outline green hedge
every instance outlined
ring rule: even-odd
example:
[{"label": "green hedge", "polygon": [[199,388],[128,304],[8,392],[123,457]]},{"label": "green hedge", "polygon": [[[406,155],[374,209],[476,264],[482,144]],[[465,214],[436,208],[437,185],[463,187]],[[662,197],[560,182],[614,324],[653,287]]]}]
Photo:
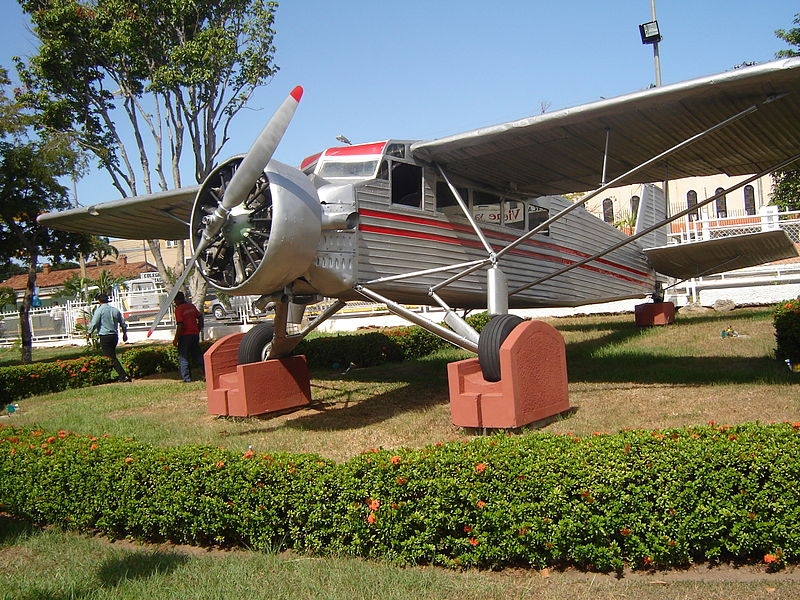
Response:
[{"label": "green hedge", "polygon": [[274,551],[289,549],[321,555],[345,555],[383,559],[401,563],[483,568],[569,566],[613,572],[627,565],[636,568],[682,567],[694,562],[765,562],[772,570],[797,561],[800,554],[800,492],[800,423],[767,425],[709,426],[659,431],[637,430],[582,438],[553,434],[501,435],[435,445],[419,450],[373,451],[339,464],[311,455],[236,453],[209,447],[155,448],[135,441],[106,437],[99,438],[10,427],[0,428],[0,509],[33,522],[144,540],[246,547]]},{"label": "green hedge", "polygon": [[800,299],[794,299],[779,303],[776,307],[773,314],[773,324],[775,328],[776,344],[776,359],[783,361],[788,361],[793,365],[800,365]]},{"label": "green hedge", "polygon": [[[109,359],[98,355],[88,355],[76,359],[60,360],[5,367],[0,367],[0,388],[3,392],[2,402],[7,403],[31,396],[57,392],[67,389],[103,384],[115,381],[118,376],[114,370]],[[177,351],[172,345],[156,345],[158,346],[136,347],[118,353],[119,359],[131,377],[141,377],[158,373],[173,372],[178,370],[178,360]]]},{"label": "green hedge", "polygon": [[[374,332],[325,336],[303,340],[295,352],[306,355],[309,366],[316,368],[345,368],[352,363],[359,367],[375,366],[386,362],[407,360],[423,357],[443,347],[447,343],[417,326],[409,327],[396,327]],[[114,381],[117,376],[107,358],[100,356],[89,356],[71,360],[61,360],[48,363],[40,362],[20,366],[0,367],[0,390],[4,391],[2,402],[8,403],[30,396],[57,392],[69,388],[90,386]],[[120,361],[131,376],[137,378],[160,373],[174,372],[178,370],[178,352],[172,345],[164,344],[129,348],[118,353]],[[212,342],[202,342],[203,351],[210,346]]]}]

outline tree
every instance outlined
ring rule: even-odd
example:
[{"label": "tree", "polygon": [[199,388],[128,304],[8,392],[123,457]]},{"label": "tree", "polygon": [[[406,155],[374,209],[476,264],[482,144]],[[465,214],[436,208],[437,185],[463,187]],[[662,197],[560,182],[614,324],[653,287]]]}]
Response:
[{"label": "tree", "polygon": [[119,255],[119,250],[111,244],[107,237],[97,237],[91,255],[94,257],[98,264],[102,265],[105,258],[112,256],[116,259]]},{"label": "tree", "polygon": [[16,308],[16,292],[12,288],[3,286],[4,287],[0,287],[0,311],[4,310],[6,306],[10,306]]},{"label": "tree", "polygon": [[[185,145],[189,144],[196,182],[201,182],[210,172],[227,138],[230,121],[246,104],[255,89],[274,76],[273,22],[277,2],[262,0],[66,0],[19,0],[42,44],[27,64],[16,58],[17,69],[26,89],[25,100],[42,112],[51,128],[74,133],[84,148],[92,151],[122,197],[181,187],[181,167]],[[148,241],[162,278],[168,276],[157,241]],[[130,135],[115,123],[118,115],[126,120]],[[205,289],[205,283],[196,281],[192,288]],[[183,269],[183,257],[179,257],[178,271]]]},{"label": "tree", "polygon": [[[789,30],[779,29],[775,31],[776,36],[787,43],[800,49],[800,27],[795,27]],[[800,50],[790,49],[779,50],[776,54],[776,57],[781,58],[797,56],[800,56]],[[800,12],[794,16],[793,24],[800,25]]]},{"label": "tree", "polygon": [[[773,175],[773,195],[771,204],[777,205],[787,210],[795,210],[800,209],[800,167],[774,172]],[[788,30],[778,29],[775,33],[777,37],[798,49],[785,49],[776,53],[776,57],[781,58],[800,56],[800,26]],[[800,25],[800,12],[794,16],[793,24]]]},{"label": "tree", "polygon": [[50,256],[55,263],[64,258],[73,258],[90,247],[87,236],[51,230],[38,224],[37,218],[42,212],[69,209],[70,203],[66,188],[59,183],[59,178],[76,171],[77,154],[61,136],[36,135],[37,121],[6,93],[9,82],[5,69],[0,69],[0,199],[0,260],[21,262],[27,266],[27,285],[19,311],[20,317],[21,359],[23,363],[31,362],[32,334],[28,317],[34,293],[39,256]]}]

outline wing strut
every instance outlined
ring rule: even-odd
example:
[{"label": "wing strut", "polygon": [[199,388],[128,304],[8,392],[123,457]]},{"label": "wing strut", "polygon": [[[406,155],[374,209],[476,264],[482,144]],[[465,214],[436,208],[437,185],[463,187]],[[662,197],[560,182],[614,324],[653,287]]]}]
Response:
[{"label": "wing strut", "polygon": [[[758,110],[762,104],[755,104],[695,135],[679,143],[635,167],[596,189],[578,202],[574,203],[543,222],[505,247],[496,254],[498,259],[569,213],[584,205],[590,200],[610,188],[617,186],[630,176],[662,160],[710,134],[715,132]],[[775,98],[768,98],[765,103],[771,102]]]},{"label": "wing strut", "polygon": [[489,255],[494,257],[494,250],[475,221],[466,203],[464,202],[455,186],[450,181],[443,169],[438,163],[435,163],[438,170],[444,179],[450,189],[461,209],[467,219]]},{"label": "wing strut", "polygon": [[800,152],[782,162],[744,180],[723,191],[717,193],[689,208],[683,210],[647,228],[641,232],[619,242],[600,252],[569,265],[550,274],[511,291],[510,296],[539,284],[603,256],[620,248],[675,220],[695,211],[700,208],[731,192],[741,188],[773,171],[780,170],[800,159]]}]

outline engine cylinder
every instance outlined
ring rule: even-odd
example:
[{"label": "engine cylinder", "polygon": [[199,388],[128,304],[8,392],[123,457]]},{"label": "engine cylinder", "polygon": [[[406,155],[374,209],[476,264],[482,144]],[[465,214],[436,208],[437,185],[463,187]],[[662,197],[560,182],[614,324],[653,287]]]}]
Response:
[{"label": "engine cylinder", "polygon": [[[321,210],[316,190],[302,171],[273,160],[268,165],[244,201],[231,209],[218,233],[198,258],[198,267],[208,282],[221,291],[232,294],[268,294],[282,290],[294,280],[303,275],[314,262],[321,235]],[[195,200],[191,220],[191,246],[196,249],[202,238],[206,223],[222,201],[226,186],[244,157],[234,157],[217,167],[204,182]]]}]

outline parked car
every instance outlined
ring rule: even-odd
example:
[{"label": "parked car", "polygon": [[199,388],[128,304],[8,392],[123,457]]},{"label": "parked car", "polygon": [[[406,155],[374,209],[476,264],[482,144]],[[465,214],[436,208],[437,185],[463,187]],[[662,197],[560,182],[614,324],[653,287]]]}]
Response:
[{"label": "parked car", "polygon": [[236,319],[245,314],[254,318],[265,316],[266,313],[259,311],[251,304],[260,297],[256,295],[246,296],[234,296],[221,298],[214,294],[208,294],[204,301],[204,313],[213,315],[216,320]]}]

